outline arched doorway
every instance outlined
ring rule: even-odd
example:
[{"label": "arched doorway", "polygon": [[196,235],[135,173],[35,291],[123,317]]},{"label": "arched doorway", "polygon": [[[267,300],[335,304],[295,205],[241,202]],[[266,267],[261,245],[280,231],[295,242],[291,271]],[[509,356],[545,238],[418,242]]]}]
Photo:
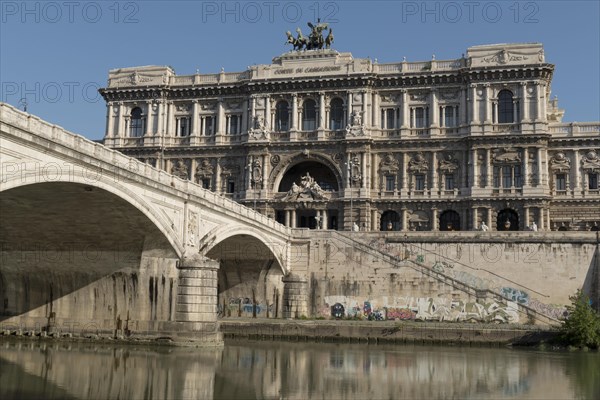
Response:
[{"label": "arched doorway", "polygon": [[380,228],[381,231],[397,231],[401,230],[401,223],[399,214],[396,211],[388,210],[383,213],[381,217]]},{"label": "arched doorway", "polygon": [[457,231],[461,230],[460,221],[460,215],[456,211],[452,210],[447,210],[442,212],[439,218],[440,228],[439,226],[440,231]]},{"label": "arched doorway", "polygon": [[517,212],[511,209],[504,209],[499,212],[497,216],[497,225],[496,229],[499,231],[519,231],[519,218]]},{"label": "arched doorway", "polygon": [[303,176],[307,176],[307,172],[321,188],[326,191],[338,191],[338,182],[333,172],[325,165],[317,161],[306,161],[294,165],[286,171],[278,187],[278,192],[288,192],[294,183],[300,185]]}]

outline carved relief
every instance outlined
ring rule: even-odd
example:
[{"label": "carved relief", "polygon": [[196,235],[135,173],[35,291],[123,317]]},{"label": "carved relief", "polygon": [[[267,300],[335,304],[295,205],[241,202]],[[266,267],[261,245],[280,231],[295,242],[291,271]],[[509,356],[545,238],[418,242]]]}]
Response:
[{"label": "carved relief", "polygon": [[568,172],[570,169],[570,159],[562,152],[558,152],[551,158],[550,162],[550,166],[553,171],[562,172]]},{"label": "carved relief", "polygon": [[341,165],[343,161],[344,157],[343,153],[337,153],[332,156],[332,160],[339,165]]},{"label": "carved relief", "polygon": [[429,94],[428,92],[424,91],[412,91],[414,92],[410,92],[410,99],[416,101],[426,101],[427,97]]},{"label": "carved relief", "polygon": [[350,117],[350,124],[346,128],[346,132],[347,136],[365,136],[363,121],[362,116],[362,111],[360,112],[353,111]]},{"label": "carved relief", "polygon": [[446,154],[439,162],[439,168],[440,172],[445,173],[454,173],[459,167],[459,161],[456,159],[454,159],[452,154]]},{"label": "carved relief", "polygon": [[409,162],[409,171],[412,173],[424,173],[428,171],[429,169],[429,164],[422,153],[421,151],[413,156]]},{"label": "carved relief", "polygon": [[506,148],[495,150],[493,154],[492,161],[494,163],[521,163],[521,157],[519,151],[515,149],[506,147]]},{"label": "carved relief", "polygon": [[528,55],[518,54],[514,52],[510,52],[504,49],[492,56],[488,57],[485,57],[481,60],[485,63],[494,64],[505,64],[509,62],[520,61],[525,61],[529,59]]},{"label": "carved relief", "polygon": [[254,160],[251,167],[251,182],[255,185],[261,182],[262,182],[262,166],[260,161],[258,160]]},{"label": "carved relief", "polygon": [[399,161],[391,154],[389,153],[384,156],[382,161],[380,162],[379,167],[380,174],[385,175],[393,175],[399,172]]},{"label": "carved relief", "polygon": [[198,213],[190,211],[188,214],[187,238],[188,245],[192,247],[196,247],[196,242],[198,235]]},{"label": "carved relief", "polygon": [[279,155],[273,155],[270,159],[271,165],[274,166],[278,165],[281,161],[281,159]]},{"label": "carved relief", "polygon": [[203,159],[198,165],[196,168],[195,175],[197,181],[201,181],[199,180],[203,179],[212,177],[213,173],[213,167],[211,162],[207,159]]},{"label": "carved relief", "polygon": [[600,158],[595,150],[591,150],[585,154],[582,158],[581,163],[584,170],[591,172],[600,172]]},{"label": "carved relief", "polygon": [[181,159],[180,159],[176,161],[176,163],[172,166],[171,170],[171,174],[172,174],[182,179],[187,180],[189,175],[188,174],[188,167],[185,162]]},{"label": "carved relief", "polygon": [[249,135],[249,139],[254,140],[269,140],[269,132],[267,128],[265,120],[263,116],[259,115],[254,117],[253,123],[253,127],[248,131]]},{"label": "carved relief", "polygon": [[176,107],[176,111],[179,112],[189,112],[190,110],[190,105],[188,104],[177,104]]}]

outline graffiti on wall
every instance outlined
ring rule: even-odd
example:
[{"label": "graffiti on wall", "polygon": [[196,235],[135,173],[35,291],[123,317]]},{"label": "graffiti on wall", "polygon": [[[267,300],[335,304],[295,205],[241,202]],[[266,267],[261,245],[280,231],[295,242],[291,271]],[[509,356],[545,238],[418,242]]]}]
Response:
[{"label": "graffiti on wall", "polygon": [[526,292],[510,287],[501,287],[501,294],[512,301],[525,305],[529,304],[529,296]]},{"label": "graffiti on wall", "polygon": [[518,302],[509,302],[505,305],[494,301],[482,302],[467,301],[456,299],[421,297],[400,297],[390,300],[386,298],[365,300],[348,296],[325,296],[325,302],[331,305],[331,315],[320,315],[338,318],[358,318],[372,320],[412,320],[435,321],[466,321],[511,323],[519,321]]}]

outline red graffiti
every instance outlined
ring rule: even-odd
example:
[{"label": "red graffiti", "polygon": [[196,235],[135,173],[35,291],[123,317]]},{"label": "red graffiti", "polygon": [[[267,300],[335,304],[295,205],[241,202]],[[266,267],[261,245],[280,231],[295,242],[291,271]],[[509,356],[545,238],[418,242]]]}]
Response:
[{"label": "red graffiti", "polygon": [[409,309],[405,308],[388,308],[387,311],[387,319],[390,320],[414,320],[416,317],[416,313]]}]

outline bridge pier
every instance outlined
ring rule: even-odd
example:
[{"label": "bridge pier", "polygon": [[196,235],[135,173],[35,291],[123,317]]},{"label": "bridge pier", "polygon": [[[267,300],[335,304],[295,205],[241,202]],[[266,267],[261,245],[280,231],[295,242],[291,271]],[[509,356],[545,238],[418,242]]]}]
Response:
[{"label": "bridge pier", "polygon": [[284,284],[283,299],[283,318],[299,318],[303,316],[308,316],[307,296],[308,292],[308,280],[304,277],[292,274],[288,274],[282,278]]},{"label": "bridge pier", "polygon": [[175,318],[178,328],[177,337],[185,340],[205,342],[213,342],[217,344],[222,342],[222,338],[217,321],[217,289],[219,262],[196,255],[190,258],[184,257],[178,267],[178,282]]}]

